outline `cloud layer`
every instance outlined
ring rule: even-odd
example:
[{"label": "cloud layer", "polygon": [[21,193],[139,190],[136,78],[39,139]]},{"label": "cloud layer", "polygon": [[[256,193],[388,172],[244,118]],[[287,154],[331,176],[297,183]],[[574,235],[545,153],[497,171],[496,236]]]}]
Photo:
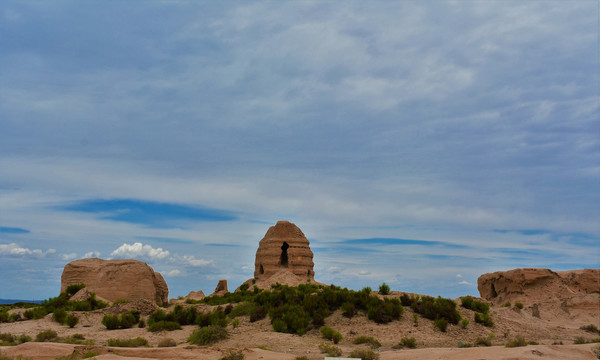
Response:
[{"label": "cloud layer", "polygon": [[79,257],[131,257],[143,259],[168,276],[172,296],[200,289],[210,292],[218,279],[227,278],[233,285],[252,276],[254,253],[267,228],[282,218],[296,222],[312,241],[318,280],[346,286],[374,286],[384,281],[396,289],[452,296],[476,293],[476,277],[483,272],[532,266],[562,269],[600,266],[600,186],[599,105],[597,99],[597,3],[407,1],[397,2],[157,2],[8,2],[0,11],[0,68],[5,69],[0,84],[0,271],[39,288],[0,281],[0,297],[55,297],[63,265]]}]

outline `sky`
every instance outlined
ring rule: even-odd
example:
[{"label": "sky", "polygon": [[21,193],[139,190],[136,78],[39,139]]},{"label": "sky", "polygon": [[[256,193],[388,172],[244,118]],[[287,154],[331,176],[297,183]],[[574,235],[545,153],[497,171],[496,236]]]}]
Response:
[{"label": "sky", "polygon": [[478,295],[477,278],[484,273],[532,266],[560,270],[600,267],[600,77],[599,4],[597,0],[557,1],[132,1],[5,0],[0,3],[0,269],[0,299],[44,299],[59,294],[61,271],[68,262],[87,257],[142,259],[165,277],[172,298],[200,289],[210,295],[220,279],[227,279],[231,290],[253,276],[257,243],[278,220],[288,220],[300,227],[311,243],[317,281],[355,289],[387,283],[394,290],[455,298],[462,295]]}]

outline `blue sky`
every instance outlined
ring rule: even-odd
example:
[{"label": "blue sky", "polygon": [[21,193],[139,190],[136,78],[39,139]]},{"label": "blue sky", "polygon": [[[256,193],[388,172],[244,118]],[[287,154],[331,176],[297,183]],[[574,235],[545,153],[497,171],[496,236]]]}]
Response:
[{"label": "blue sky", "polygon": [[257,243],[277,220],[291,220],[305,232],[315,254],[316,280],[354,288],[388,283],[395,290],[447,296],[477,295],[476,278],[483,273],[522,267],[541,267],[559,270],[600,266],[600,135],[598,89],[598,1],[294,1],[50,1],[6,1],[0,3],[0,230],[0,298],[40,299],[58,295],[62,267],[71,260],[92,256],[142,259],[165,276],[173,297],[198,289],[210,294],[220,279],[228,279],[231,289],[252,276]]}]

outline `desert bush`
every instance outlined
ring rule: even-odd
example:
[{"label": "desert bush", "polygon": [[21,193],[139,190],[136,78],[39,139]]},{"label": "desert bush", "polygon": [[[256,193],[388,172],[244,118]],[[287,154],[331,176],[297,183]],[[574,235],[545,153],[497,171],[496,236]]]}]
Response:
[{"label": "desert bush", "polygon": [[429,319],[434,320],[440,318],[444,318],[449,322],[453,324],[457,324],[461,318],[460,312],[456,308],[456,302],[449,299],[439,297],[435,298],[428,296],[421,296],[411,304],[411,308],[417,313]]},{"label": "desert bush", "polygon": [[141,337],[136,337],[138,338],[128,339],[118,339],[114,338],[108,339],[107,344],[107,346],[118,347],[138,347],[147,346],[148,342],[145,338]]},{"label": "desert bush", "polygon": [[367,308],[367,315],[369,319],[381,324],[384,323],[388,323],[394,320],[399,320],[403,311],[404,311],[400,302],[398,299],[387,299],[387,298],[382,301],[371,301]]},{"label": "desert bush", "polygon": [[64,324],[68,315],[65,309],[63,308],[57,308],[59,309],[55,309],[52,316],[53,320],[61,324]]},{"label": "desert bush", "polygon": [[119,322],[119,328],[124,329],[132,328],[137,322],[135,317],[132,313],[128,312],[120,315],[118,320]]},{"label": "desert bush", "polygon": [[141,317],[138,323],[138,328],[144,328],[146,327],[146,323],[144,319],[142,318]]},{"label": "desert bush", "polygon": [[36,342],[40,342],[51,341],[57,338],[58,336],[57,332],[53,330],[48,329],[40,332],[36,335]]},{"label": "desert bush", "polygon": [[322,342],[319,346],[320,351],[325,354],[329,357],[338,357],[342,355],[342,350],[338,347],[334,345],[328,343]]},{"label": "desert bush", "polygon": [[457,346],[459,347],[457,348],[471,348],[473,345],[470,343],[462,341],[459,341]]},{"label": "desert bush", "polygon": [[85,340],[85,337],[81,334],[76,334],[63,338],[58,338],[53,341],[57,342],[69,344],[86,345],[93,345],[95,341],[91,340]]},{"label": "desert bush", "polygon": [[306,356],[298,356],[293,360],[311,360]]},{"label": "desert bush", "polygon": [[162,339],[158,344],[158,347],[174,347],[177,345],[175,341],[176,340],[174,340],[170,338],[164,338],[166,339]]},{"label": "desert bush", "polygon": [[401,349],[405,348],[414,349],[417,347],[417,343],[415,338],[413,337],[407,338],[409,337],[405,337],[401,339],[401,340],[398,344],[393,346],[394,349]]},{"label": "desert bush", "polygon": [[474,298],[470,296],[460,297],[461,301],[461,305],[465,308],[470,309],[474,311],[484,313],[488,313],[491,306],[487,303],[479,301]]},{"label": "desert bush", "polygon": [[362,335],[353,339],[353,344],[369,344],[373,349],[381,347],[381,343],[375,338],[371,336],[366,336]]},{"label": "desert bush", "polygon": [[240,319],[236,317],[236,318],[233,319],[231,325],[232,323],[233,328],[237,328],[240,324]]},{"label": "desert bush", "polygon": [[155,322],[148,326],[148,331],[152,332],[167,331],[181,330],[181,326],[178,322],[172,321],[166,321],[162,320],[162,321]]},{"label": "desert bush", "polygon": [[478,346],[491,346],[492,344],[490,339],[488,338],[481,337],[477,337],[477,338],[475,341],[475,345]]},{"label": "desert bush", "polygon": [[520,302],[516,301],[514,304],[514,307],[519,309],[523,309],[523,304]]},{"label": "desert bush", "polygon": [[380,355],[370,350],[366,350],[358,349],[357,350],[353,350],[350,355],[350,357],[355,358],[359,358],[362,360],[378,360]]},{"label": "desert bush", "polygon": [[0,333],[0,346],[12,346],[17,344],[16,341],[16,336],[13,335],[9,333]]},{"label": "desert bush", "polygon": [[119,324],[119,317],[116,315],[105,315],[102,319],[101,323],[109,330],[111,330],[118,329],[120,325]]},{"label": "desert bush", "polygon": [[509,301],[508,301],[504,303],[503,302],[502,307],[509,307],[511,306],[511,302]]},{"label": "desert bush", "polygon": [[600,331],[597,326],[593,324],[588,324],[590,325],[582,326],[581,325],[580,329],[585,331],[593,333],[600,334]]},{"label": "desert bush", "polygon": [[19,344],[29,342],[33,341],[32,340],[32,338],[30,336],[23,334],[17,338],[17,341]]},{"label": "desert bush", "polygon": [[251,302],[244,302],[240,304],[239,304],[233,308],[231,312],[227,315],[231,318],[233,318],[243,316],[249,316],[253,314],[255,312],[256,308],[256,304],[255,304]]},{"label": "desert bush", "polygon": [[95,357],[100,355],[100,352],[96,350],[90,350],[88,351],[82,355],[82,359],[94,358]]},{"label": "desert bush", "polygon": [[250,315],[250,322],[255,322],[263,319],[267,316],[268,312],[267,308],[259,305],[257,307],[256,305]]},{"label": "desert bush", "polygon": [[418,327],[418,314],[414,313],[413,314],[413,325],[414,327]]},{"label": "desert bush", "polygon": [[342,315],[346,317],[351,318],[357,314],[356,306],[353,303],[349,302],[344,302],[341,307]]},{"label": "desert bush", "polygon": [[33,319],[37,320],[42,318],[48,314],[48,312],[42,307],[34,307],[36,308],[26,310],[23,314],[24,317],[29,320]]},{"label": "desert bush", "polygon": [[482,324],[487,327],[491,327],[495,325],[494,324],[491,317],[489,313],[482,313],[476,312],[474,315],[474,319],[476,323],[478,323]]},{"label": "desert bush", "polygon": [[242,360],[246,357],[245,356],[241,350],[236,351],[232,350],[229,350],[224,356],[219,359],[220,360]]},{"label": "desert bush", "polygon": [[447,332],[446,331],[448,325],[448,321],[444,318],[443,317],[434,320],[434,327],[438,329],[443,332]]},{"label": "desert bush", "polygon": [[[300,305],[287,305],[287,304],[280,307],[271,309],[269,314],[272,319],[273,327],[275,331],[282,332],[294,333],[302,336],[306,331],[307,326],[310,324],[311,317]],[[276,326],[274,322],[279,319]],[[282,321],[286,325],[282,326]]]},{"label": "desert bush", "polygon": [[505,346],[508,347],[518,347],[527,346],[528,344],[528,342],[522,336],[518,336],[514,339],[509,341]]},{"label": "desert bush", "polygon": [[460,322],[460,324],[461,328],[466,329],[467,325],[468,327],[469,321],[468,319],[462,319]]},{"label": "desert bush", "polygon": [[66,323],[71,329],[79,323],[79,319],[77,316],[73,315],[68,315],[66,319]]},{"label": "desert bush", "polygon": [[194,330],[190,336],[189,335],[188,341],[190,344],[203,345],[209,345],[228,338],[230,333],[224,328],[219,326],[212,325]]},{"label": "desert bush", "polygon": [[320,330],[320,332],[323,338],[333,341],[334,344],[338,344],[339,342],[342,338],[342,336],[340,332],[333,329],[328,326],[323,326]]},{"label": "desert bush", "polygon": [[84,284],[71,284],[73,285],[69,285],[66,289],[65,292],[69,297],[75,294],[80,290],[86,287],[86,285]]},{"label": "desert bush", "polygon": [[382,295],[388,295],[390,293],[390,289],[389,285],[387,285],[384,281],[379,287],[379,294]]}]

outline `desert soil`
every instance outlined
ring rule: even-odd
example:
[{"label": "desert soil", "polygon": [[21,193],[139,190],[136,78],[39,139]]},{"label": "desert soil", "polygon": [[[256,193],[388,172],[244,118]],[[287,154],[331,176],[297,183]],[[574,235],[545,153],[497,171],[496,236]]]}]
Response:
[{"label": "desert soil", "polygon": [[[342,333],[343,339],[338,345],[347,357],[353,349],[368,349],[367,345],[354,345],[351,340],[358,335],[374,336],[383,345],[377,350],[381,360],[404,359],[597,359],[593,351],[599,344],[574,345],[574,339],[581,336],[588,341],[599,337],[578,328],[585,325],[593,324],[600,327],[600,308],[572,309],[568,310],[552,304],[539,304],[521,310],[509,307],[493,306],[490,311],[495,325],[490,328],[473,322],[474,314],[471,310],[458,307],[463,317],[470,320],[465,330],[458,325],[449,325],[445,333],[434,329],[433,321],[420,317],[416,326],[413,321],[413,311],[406,307],[401,319],[385,325],[379,325],[367,319],[365,314],[360,314],[351,319],[343,317],[339,311],[326,318],[326,324]],[[20,355],[32,359],[55,359],[61,356],[69,356],[75,352],[82,354],[92,350],[99,351],[98,360],[122,359],[220,359],[229,349],[242,350],[246,359],[284,360],[306,355],[310,359],[323,359],[325,355],[319,351],[318,346],[323,341],[317,328],[302,336],[274,332],[268,318],[251,324],[247,316],[240,318],[240,325],[235,329],[229,324],[230,338],[213,346],[205,347],[188,345],[185,341],[197,326],[185,326],[179,331],[152,333],[143,328],[108,330],[101,324],[101,318],[112,310],[106,309],[86,313],[79,312],[80,323],[72,329],[52,321],[51,314],[42,319],[0,324],[0,333],[25,334],[35,339],[37,333],[49,329],[56,331],[61,338],[80,333],[87,339],[93,340],[95,345],[77,345],[54,343],[27,343],[12,347],[0,347],[0,354],[10,356]],[[126,348],[106,347],[106,341],[111,338],[129,339],[142,336],[148,340],[150,347],[142,348]],[[458,348],[458,342],[474,343],[478,336],[491,339],[493,347]],[[417,341],[417,349],[396,350],[392,348],[404,337],[414,337]],[[504,344],[518,336],[540,344],[507,349]],[[171,338],[177,343],[176,347],[158,348],[158,343],[165,338]],[[202,311],[210,310],[210,305],[183,305],[196,306]],[[400,296],[399,292],[387,296]]]}]

